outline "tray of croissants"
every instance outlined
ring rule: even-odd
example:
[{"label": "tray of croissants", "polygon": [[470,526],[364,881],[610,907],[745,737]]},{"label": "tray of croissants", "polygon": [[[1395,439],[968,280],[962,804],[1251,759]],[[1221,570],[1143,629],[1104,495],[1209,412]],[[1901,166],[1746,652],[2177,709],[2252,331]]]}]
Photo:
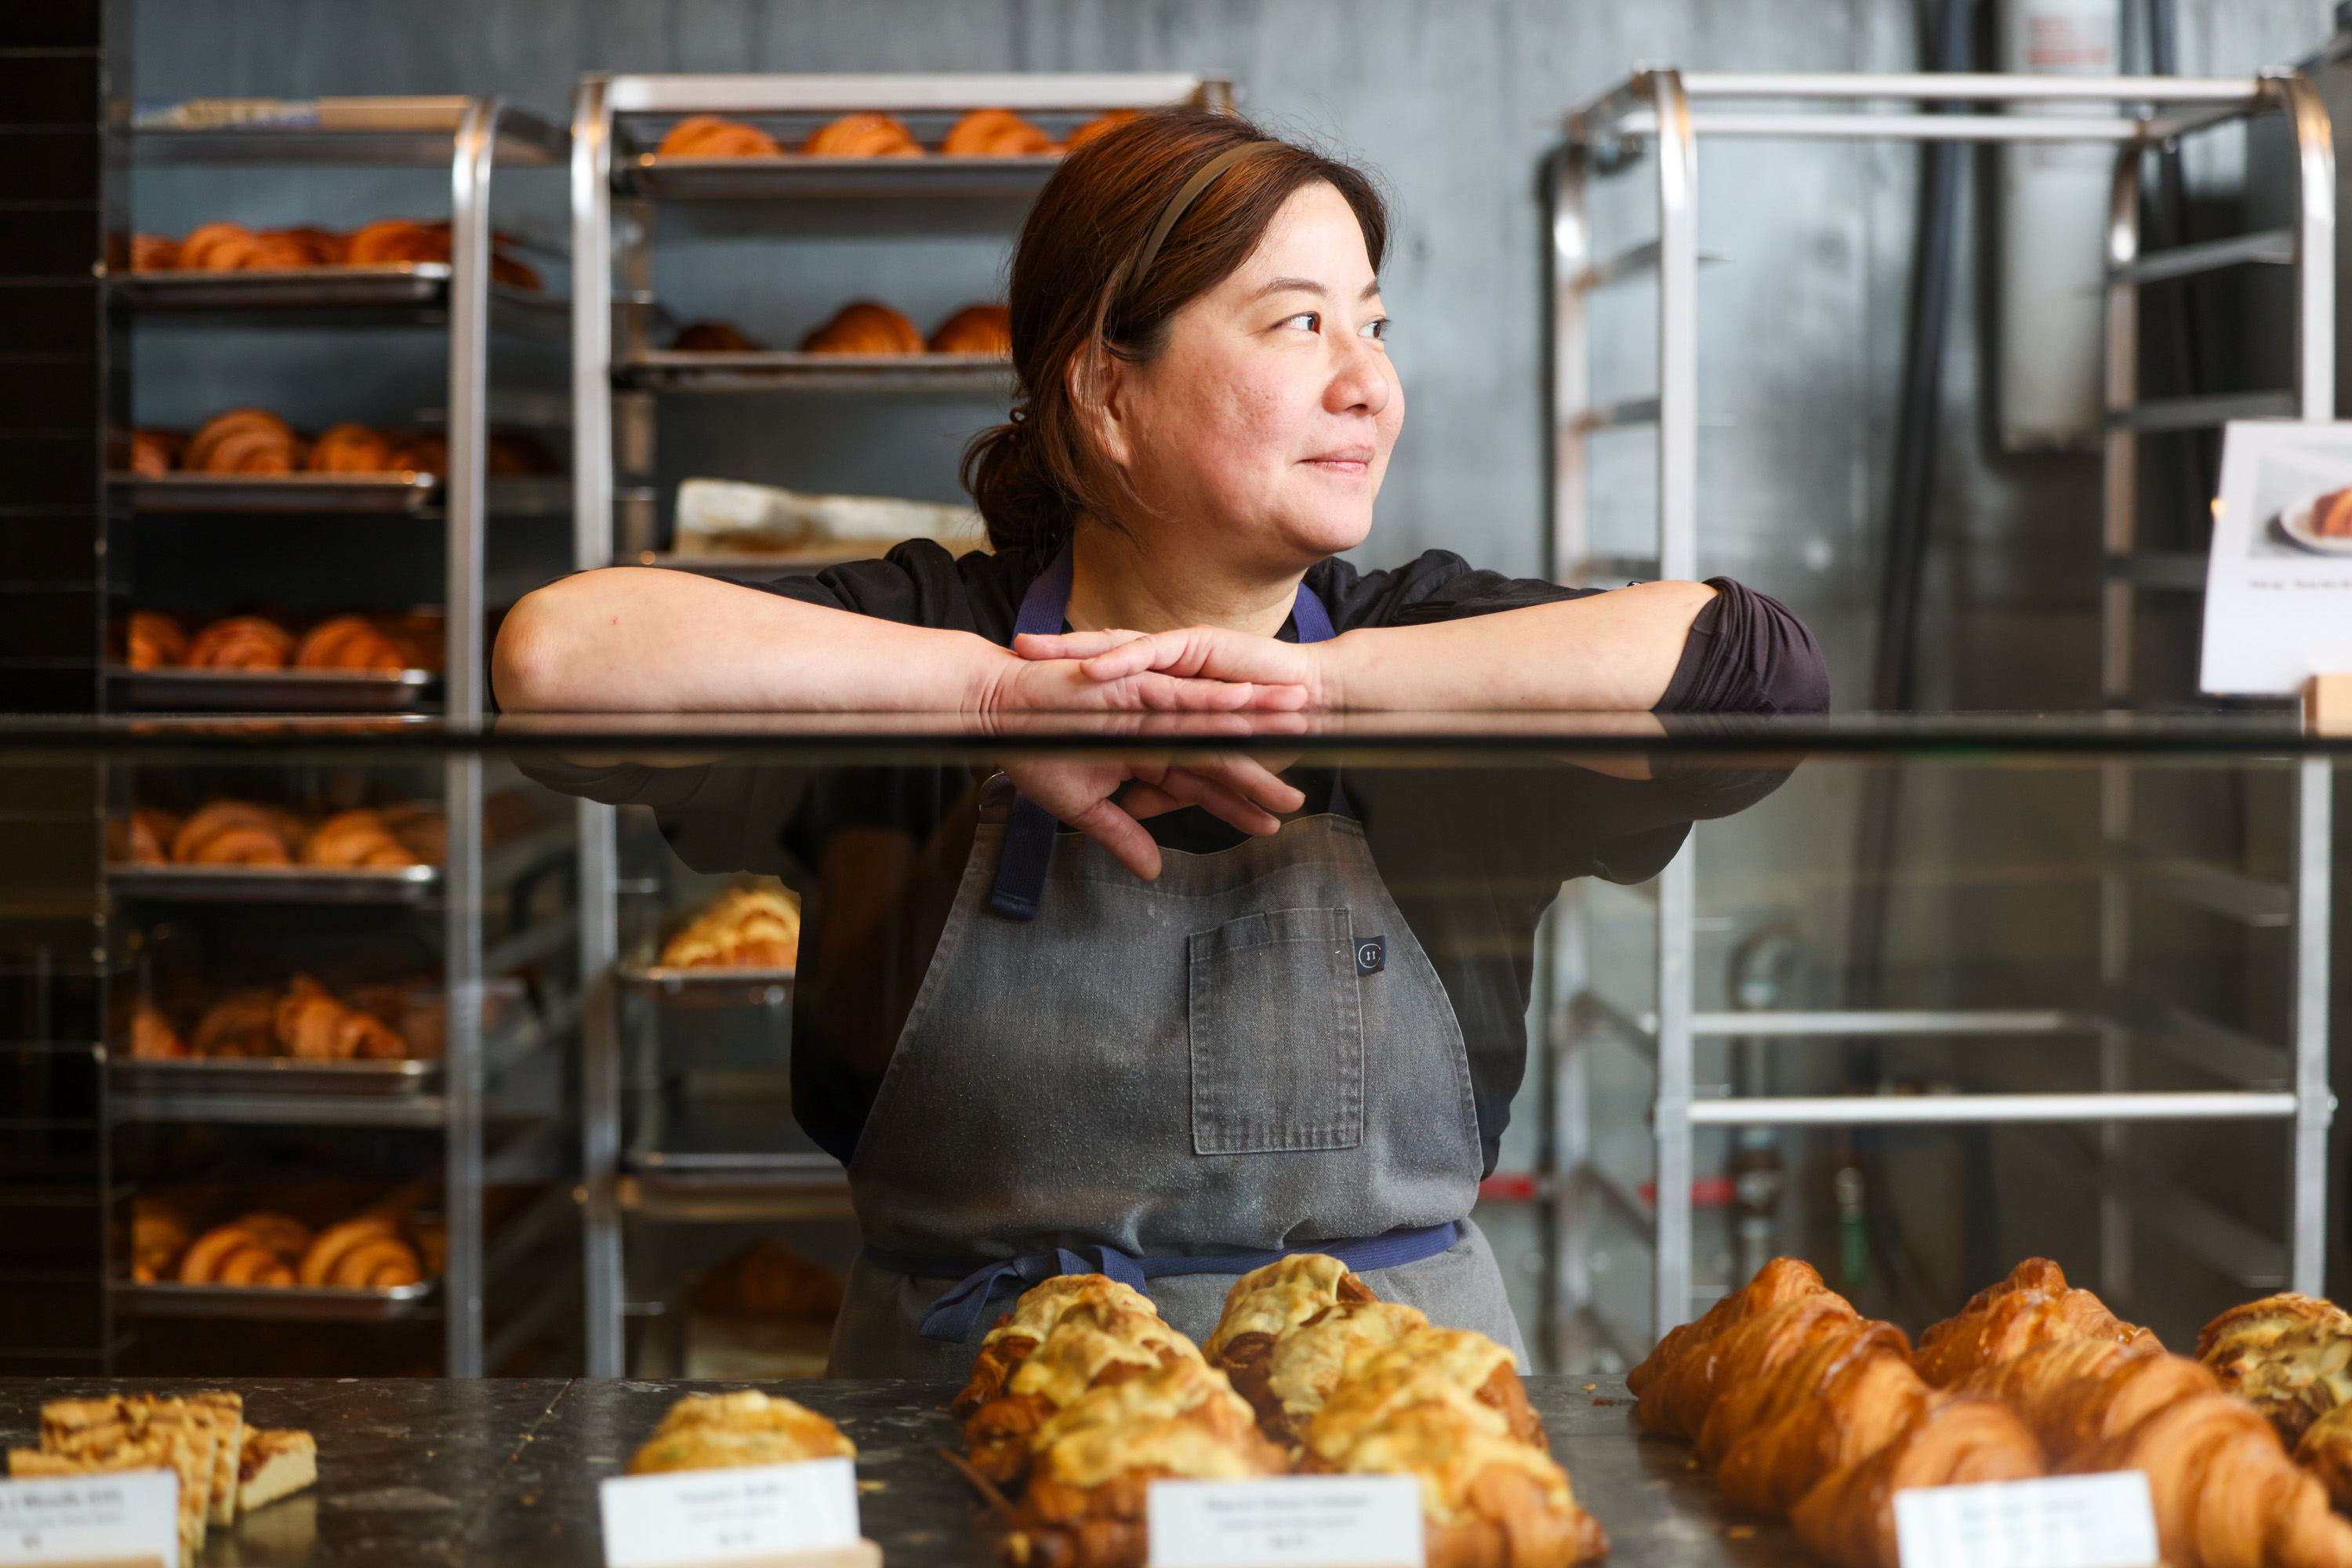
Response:
[{"label": "tray of croissants", "polygon": [[[130,279],[118,284],[141,308],[163,310],[320,309],[441,303],[452,271],[451,226],[446,221],[391,217],[340,231],[310,224],[259,228],[226,220],[205,222],[181,237],[142,233],[131,237]],[[510,254],[512,236],[492,237],[492,284],[534,295],[542,289],[534,269]]]},{"label": "tray of croissants", "polygon": [[789,114],[761,117],[765,124],[712,114],[691,115],[671,124],[653,152],[636,154],[628,177],[644,194],[673,197],[849,195],[898,190],[992,195],[1024,195],[1037,186],[1063,155],[1139,117],[1137,109],[1038,117],[1068,121],[1058,137],[1031,118],[1004,108],[980,107],[955,117],[860,110],[831,118]]},{"label": "tray of croissants", "polygon": [[270,803],[230,798],[209,801],[183,815],[158,805],[142,805],[109,825],[110,879],[127,894],[213,900],[406,901],[420,898],[436,883],[446,849],[446,821],[436,804],[405,802],[306,814]]},{"label": "tray of croissants", "polygon": [[1689,1442],[1691,1467],[1710,1471],[1727,1502],[1790,1521],[1805,1545],[1840,1568],[1897,1568],[1893,1495],[1906,1489],[2133,1469],[2147,1473],[2161,1554],[2168,1568],[2345,1568],[2352,1563],[2352,1523],[2330,1509],[2352,1507],[2352,1318],[2324,1300],[2286,1293],[2231,1309],[2205,1327],[2192,1357],[2169,1353],[2150,1331],[2118,1320],[2092,1291],[2070,1286],[2057,1263],[2030,1258],[1912,1342],[1896,1325],[1863,1318],[1803,1261],[1778,1258],[1701,1318],[1669,1332],[1628,1378],[1642,1427]]},{"label": "tray of croissants", "polygon": [[623,374],[628,384],[646,388],[709,388],[808,381],[827,386],[892,385],[912,378],[940,385],[943,375],[957,384],[988,385],[1002,378],[1010,366],[1011,335],[1008,308],[986,301],[965,305],[942,319],[927,335],[910,317],[887,304],[868,300],[850,302],[802,337],[794,350],[775,350],[727,321],[694,321],[678,331],[666,351],[644,351],[628,359]]},{"label": "tray of croissants", "polygon": [[243,711],[404,710],[431,699],[445,659],[446,622],[437,607],[386,615],[342,614],[312,618],[282,615],[188,616],[158,609],[134,610],[123,628],[123,661],[109,672],[136,710]]},{"label": "tray of croissants", "polygon": [[[229,1205],[225,1212],[215,1194],[140,1194],[133,1199],[131,1295],[135,1309],[150,1313],[387,1320],[408,1316],[435,1289],[446,1261],[446,1227],[428,1210],[429,1193],[412,1184],[394,1189],[372,1202],[300,1216],[278,1208]],[[332,1205],[335,1195],[322,1189],[319,1198]]]},{"label": "tray of croissants", "polygon": [[662,944],[617,967],[617,978],[631,990],[662,1000],[689,1004],[783,1001],[795,979],[801,914],[799,895],[772,877],[744,877],[677,927]]},{"label": "tray of croissants", "polygon": [[[111,477],[131,487],[134,505],[148,511],[281,510],[407,513],[421,511],[432,503],[449,468],[448,438],[439,431],[381,427],[346,420],[306,436],[277,413],[258,406],[239,406],[213,415],[192,431],[144,427],[131,432],[130,470]],[[484,458],[486,475],[502,484],[560,476],[562,462],[544,444],[525,431],[489,432]]]},{"label": "tray of croissants", "polygon": [[[321,1094],[415,1095],[436,1089],[447,1036],[446,997],[438,984],[424,976],[331,984],[298,972],[278,984],[231,986],[187,1000],[140,998],[131,1007],[128,1050],[110,1057],[110,1081],[118,1092],[310,1096]],[[505,1060],[541,1038],[527,987],[520,977],[505,976],[484,982],[480,1025],[485,1058]]]}]

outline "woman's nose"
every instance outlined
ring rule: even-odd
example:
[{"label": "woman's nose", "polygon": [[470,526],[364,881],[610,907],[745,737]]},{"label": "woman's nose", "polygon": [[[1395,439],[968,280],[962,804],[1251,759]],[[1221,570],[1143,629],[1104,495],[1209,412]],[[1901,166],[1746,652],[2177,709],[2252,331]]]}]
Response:
[{"label": "woman's nose", "polygon": [[1336,337],[1339,361],[1327,387],[1326,405],[1328,412],[1377,416],[1384,411],[1394,391],[1385,357],[1372,341],[1354,333]]}]

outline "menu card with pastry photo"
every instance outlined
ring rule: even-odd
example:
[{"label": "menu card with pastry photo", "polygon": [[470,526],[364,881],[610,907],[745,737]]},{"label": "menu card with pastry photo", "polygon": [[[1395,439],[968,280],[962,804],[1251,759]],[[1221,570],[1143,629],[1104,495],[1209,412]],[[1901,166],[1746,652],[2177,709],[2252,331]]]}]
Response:
[{"label": "menu card with pastry photo", "polygon": [[2352,672],[2352,422],[2318,423],[2246,421],[2228,425],[2208,571],[2200,677],[2201,690],[2213,695],[2291,695],[2312,677]]}]

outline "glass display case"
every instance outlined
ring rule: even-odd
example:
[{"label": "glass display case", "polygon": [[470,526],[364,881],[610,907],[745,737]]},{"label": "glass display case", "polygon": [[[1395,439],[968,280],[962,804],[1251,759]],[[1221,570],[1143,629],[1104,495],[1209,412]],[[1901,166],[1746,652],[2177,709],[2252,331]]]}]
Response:
[{"label": "glass display case", "polygon": [[[1375,1284],[1435,1312],[1487,1316],[1540,1370],[1606,1370],[1779,1254],[1804,1256],[1864,1310],[1916,1329],[2031,1254],[2053,1258],[2169,1342],[2263,1289],[2331,1280],[2331,800],[2350,740],[2305,733],[2286,715],[1799,721],[1575,714],[512,716],[472,731],[433,718],[16,721],[5,731],[5,795],[47,841],[12,882],[85,864],[87,906],[12,896],[9,1071],[18,1089],[9,1188],[59,1195],[46,1222],[63,1258],[100,1247],[121,1370],[269,1374],[278,1346],[197,1362],[147,1300],[289,1291],[322,1315],[436,1322],[446,1310],[402,1284],[179,1279],[187,1251],[280,1207],[315,1234],[415,1184],[399,1222],[426,1249],[436,1214],[434,1175],[380,1110],[427,1103],[436,1072],[484,1084],[485,1277],[512,1295],[617,1303],[630,1373],[710,1377],[813,1374],[845,1337],[967,1333],[1053,1267],[1134,1270],[1189,1334],[1212,1321],[1237,1261],[1287,1248],[1352,1249]],[[419,1063],[305,1024],[280,994],[243,1033],[207,1018],[252,982],[257,952],[315,980],[326,1021],[399,1031],[383,975],[309,960],[362,916],[350,900],[270,910],[270,930],[217,889],[186,895],[201,919],[162,921],[128,869],[137,815],[258,780],[307,782],[319,804],[393,798],[455,760],[510,801],[517,843],[572,813],[614,809],[616,873],[604,891],[541,858],[469,889],[368,885],[376,901],[467,902],[489,947],[514,932],[607,929],[610,972],[581,977],[587,1006],[609,997],[618,1026],[577,1058],[511,1045],[570,994],[562,954],[485,997],[482,1028]],[[242,1108],[144,1132],[173,1074],[299,1080],[300,1124]],[[1108,802],[1118,816],[1093,837],[1023,837],[1019,798]],[[366,1353],[433,1359],[437,1331],[394,1345],[399,1322],[305,1327],[373,1337]],[[29,1336],[43,1312],[79,1310],[68,1285],[18,1303]],[[1866,832],[1864,805],[1891,792],[1891,832]],[[2104,833],[2120,794],[2140,832]]]}]

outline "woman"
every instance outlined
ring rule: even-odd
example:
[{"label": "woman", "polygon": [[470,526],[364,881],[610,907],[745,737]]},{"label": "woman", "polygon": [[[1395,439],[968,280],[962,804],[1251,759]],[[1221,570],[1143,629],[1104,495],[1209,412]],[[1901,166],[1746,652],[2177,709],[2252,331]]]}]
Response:
[{"label": "woman", "polygon": [[[667,803],[674,833],[737,836],[712,861],[783,855],[823,890],[803,942],[794,1043],[795,1115],[846,1162],[865,1241],[832,1352],[836,1375],[961,1376],[987,1322],[1022,1285],[1065,1268],[1103,1269],[1143,1285],[1179,1329],[1204,1337],[1233,1277],[1284,1249],[1336,1251],[1385,1295],[1518,1345],[1492,1253],[1466,1217],[1523,1062],[1528,915],[1496,916],[1509,962],[1465,968],[1428,941],[1445,918],[1394,898],[1372,849],[1409,815],[1464,815],[1441,791],[1383,803],[1375,779],[1286,778],[1246,757],[1175,766],[1017,763],[982,788],[952,773],[800,781],[767,819],[738,808],[765,786],[714,773],[661,782],[624,769],[567,781],[583,793]],[[929,542],[765,590],[635,568],[583,574],[525,598],[500,631],[494,676],[508,710],[1293,710],[1305,708],[1819,710],[1827,700],[1818,648],[1781,607],[1733,584],[1654,583],[1601,595],[1504,579],[1433,551],[1400,571],[1362,574],[1332,557],[1362,542],[1403,411],[1377,285],[1388,220],[1363,174],[1227,116],[1178,110],[1149,116],[1069,155],[1022,231],[1010,286],[1019,405],[968,451],[965,472],[995,551],[955,559]],[[1532,858],[1538,911],[1565,875],[1653,871],[1691,817],[1734,807],[1700,791],[1559,837]]]}]

